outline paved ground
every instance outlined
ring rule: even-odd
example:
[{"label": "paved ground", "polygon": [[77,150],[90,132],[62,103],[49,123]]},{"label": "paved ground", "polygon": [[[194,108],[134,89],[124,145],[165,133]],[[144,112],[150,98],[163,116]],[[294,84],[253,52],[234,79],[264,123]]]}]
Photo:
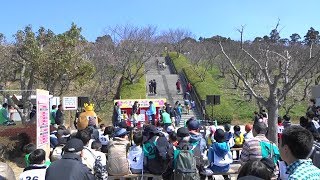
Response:
[{"label": "paved ground", "polygon": [[[179,101],[183,103],[183,99],[184,87],[187,85],[182,82],[182,86],[183,92],[180,94],[177,93],[175,84],[179,77],[179,75],[175,74],[171,74],[171,73],[168,66],[164,71],[159,69],[156,64],[156,59],[160,62],[165,62],[165,59],[162,57],[155,57],[145,64],[146,70],[148,70],[147,74],[146,75],[146,80],[147,84],[146,85],[148,91],[148,82],[151,80],[155,79],[157,83],[157,93],[156,95],[147,93],[146,91],[147,97],[151,99],[156,98],[166,98],[169,103],[173,105],[176,101]],[[184,126],[184,121],[190,118],[191,117],[197,117],[197,112],[191,110],[189,115],[185,114],[182,115],[182,120],[184,120],[180,122],[180,126]],[[222,180],[225,179],[221,176],[215,176],[215,180]],[[241,126],[241,129],[244,133],[244,126]],[[232,176],[232,179],[236,179],[236,176]],[[217,128],[223,128],[222,126],[218,126]],[[209,133],[209,126],[208,129],[207,133]],[[233,126],[232,128],[232,133],[233,131]]]},{"label": "paved ground", "polygon": [[[176,82],[179,78],[179,75],[175,74],[171,74],[169,67],[160,70],[156,64],[157,59],[160,62],[165,62],[165,61],[164,57],[154,57],[144,65],[147,71],[146,78],[146,82],[147,82],[146,86],[148,90],[148,82],[151,80],[155,79],[157,83],[157,91],[156,89],[157,94],[156,95],[147,93],[147,98],[153,99],[154,98],[166,98],[169,103],[173,106],[176,101],[178,101],[183,104],[183,94],[184,90],[185,84],[182,84],[182,87],[183,91],[179,94],[177,93],[176,88]],[[185,112],[182,116],[182,120],[180,123],[181,127],[182,126],[184,125],[184,121],[192,117],[197,117],[195,112],[191,110],[189,115],[188,116]]]}]

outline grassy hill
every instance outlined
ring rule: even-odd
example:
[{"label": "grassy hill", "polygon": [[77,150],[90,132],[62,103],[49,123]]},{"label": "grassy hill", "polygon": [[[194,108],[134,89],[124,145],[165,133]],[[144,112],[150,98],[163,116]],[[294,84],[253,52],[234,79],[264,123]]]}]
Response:
[{"label": "grassy hill", "polygon": [[[254,98],[250,101],[246,100],[243,91],[236,89],[230,88],[232,83],[228,76],[224,77],[220,77],[220,73],[218,68],[214,66],[206,72],[204,81],[202,81],[197,75],[195,71],[191,68],[192,64],[190,62],[185,56],[181,55],[178,58],[176,53],[169,53],[174,65],[178,72],[184,71],[187,77],[191,83],[202,100],[206,100],[206,95],[220,95],[221,104],[213,107],[213,114],[214,118],[218,120],[218,123],[223,123],[242,124],[252,121],[253,112],[258,111],[258,107]],[[296,121],[300,116],[304,115],[306,106],[305,102],[300,102],[291,110],[290,114],[292,118]],[[211,106],[206,106],[207,115],[212,116],[212,110]],[[285,111],[281,109],[279,114],[283,115]]]}]

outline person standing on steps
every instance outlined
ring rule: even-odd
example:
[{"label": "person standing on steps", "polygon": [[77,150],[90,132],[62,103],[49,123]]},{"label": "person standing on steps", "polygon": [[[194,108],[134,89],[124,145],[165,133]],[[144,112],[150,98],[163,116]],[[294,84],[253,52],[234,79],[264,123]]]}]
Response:
[{"label": "person standing on steps", "polygon": [[180,94],[181,88],[181,83],[179,78],[176,83],[176,85],[177,93]]},{"label": "person standing on steps", "polygon": [[190,82],[188,82],[186,87],[186,91],[190,93],[192,88],[192,86]]},{"label": "person standing on steps", "polygon": [[151,79],[148,84],[149,88],[149,93],[152,94],[153,94],[153,81]]},{"label": "person standing on steps", "polygon": [[154,125],[155,125],[155,119],[156,113],[156,109],[152,101],[150,101],[149,104],[149,109],[148,110],[150,114],[151,118],[151,124]]},{"label": "person standing on steps", "polygon": [[154,78],[152,82],[151,83],[151,84],[153,91],[154,94],[158,94],[156,92],[156,88],[157,84],[155,79]]}]

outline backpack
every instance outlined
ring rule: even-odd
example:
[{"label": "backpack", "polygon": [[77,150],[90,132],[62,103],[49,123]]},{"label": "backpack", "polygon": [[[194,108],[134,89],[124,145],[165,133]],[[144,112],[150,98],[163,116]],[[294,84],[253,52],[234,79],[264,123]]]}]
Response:
[{"label": "backpack", "polygon": [[157,147],[156,149],[157,143],[157,141],[159,137],[158,136],[156,137],[154,142],[147,141],[143,146],[143,152],[145,157],[150,160],[151,159],[155,159],[157,157],[158,153],[159,153]]},{"label": "backpack", "polygon": [[100,156],[95,156],[89,148],[86,148],[92,155],[94,157],[95,161],[93,166],[94,174],[96,180],[106,180],[108,178],[108,174],[105,166],[102,165],[101,161],[102,161]]},{"label": "backpack", "polygon": [[264,141],[260,141],[260,143],[262,158],[272,159],[271,160],[275,163],[273,164],[277,164],[277,163],[280,158],[280,154],[279,150],[275,144],[273,143],[268,142]]},{"label": "backpack", "polygon": [[196,160],[194,154],[194,148],[197,146],[195,145],[194,144],[190,150],[184,150],[176,149],[175,145],[174,147],[173,145],[174,153],[174,162],[173,160],[174,166],[174,179],[177,180],[192,180],[196,179],[196,180],[200,179],[198,171],[196,165]]},{"label": "backpack", "polygon": [[314,142],[314,144],[309,156],[307,156],[311,158],[314,165],[315,166],[318,168],[320,168],[320,143]]}]

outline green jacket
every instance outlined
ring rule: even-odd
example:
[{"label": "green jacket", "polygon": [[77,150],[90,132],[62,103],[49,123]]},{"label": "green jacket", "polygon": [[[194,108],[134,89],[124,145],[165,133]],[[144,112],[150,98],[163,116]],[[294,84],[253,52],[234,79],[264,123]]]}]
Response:
[{"label": "green jacket", "polygon": [[164,124],[171,124],[172,122],[170,116],[167,112],[163,112],[162,115],[162,119]]},{"label": "green jacket", "polygon": [[51,110],[50,114],[50,118],[51,124],[55,124],[55,118],[57,109],[52,109],[54,110]]},{"label": "green jacket", "polygon": [[0,124],[1,126],[4,122],[9,121],[8,113],[7,109],[2,107],[0,110]]}]

